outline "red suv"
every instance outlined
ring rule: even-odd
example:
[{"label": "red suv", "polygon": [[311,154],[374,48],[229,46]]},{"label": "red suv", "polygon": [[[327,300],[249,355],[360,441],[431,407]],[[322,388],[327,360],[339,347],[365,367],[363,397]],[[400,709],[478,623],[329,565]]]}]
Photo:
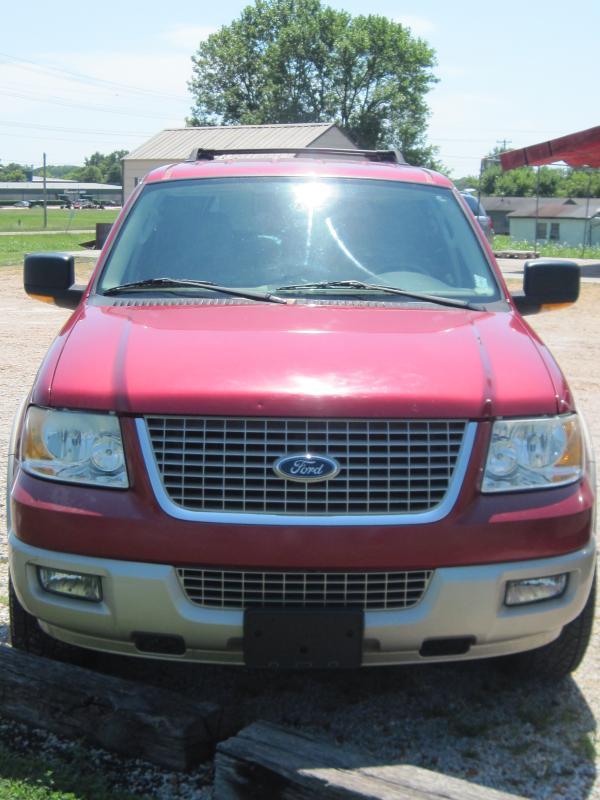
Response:
[{"label": "red suv", "polygon": [[156,169],[138,186],[115,224],[88,287],[74,285],[73,259],[63,254],[34,254],[25,259],[25,290],[75,310],[45,357],[31,391],[16,417],[8,464],[11,634],[16,647],[50,654],[57,644],[167,659],[274,667],[347,667],[510,656],[507,662],[531,675],[557,677],[575,668],[586,650],[594,608],[594,463],[586,427],[557,364],[522,316],[578,298],[580,269],[567,261],[527,263],[523,292],[509,294],[484,235],[447,178],[400,162],[393,151],[312,151],[260,157],[200,150],[186,163]]}]

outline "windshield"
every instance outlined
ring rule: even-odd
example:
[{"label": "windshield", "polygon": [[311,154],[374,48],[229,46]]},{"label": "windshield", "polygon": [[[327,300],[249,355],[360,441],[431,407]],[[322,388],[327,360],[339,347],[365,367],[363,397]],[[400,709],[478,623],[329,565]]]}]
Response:
[{"label": "windshield", "polygon": [[[162,277],[211,281],[225,286],[271,292],[283,286],[329,281],[352,280],[467,300],[490,302],[501,298],[497,284],[477,239],[451,189],[380,180],[261,177],[174,181],[147,185],[131,210],[109,255],[96,289],[102,292],[120,285]],[[343,287],[305,289],[307,293],[345,294]],[[199,294],[198,287],[177,287],[176,292]],[[159,286],[138,291],[175,291]],[[302,295],[302,288],[285,290]]]}]

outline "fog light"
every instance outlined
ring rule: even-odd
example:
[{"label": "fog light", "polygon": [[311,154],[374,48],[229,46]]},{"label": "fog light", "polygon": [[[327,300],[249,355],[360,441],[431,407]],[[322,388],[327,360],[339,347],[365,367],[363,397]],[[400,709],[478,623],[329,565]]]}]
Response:
[{"label": "fog light", "polygon": [[519,605],[538,602],[558,597],[564,593],[567,585],[567,574],[561,574],[557,575],[511,581],[507,583],[505,599],[505,604],[509,606]]},{"label": "fog light", "polygon": [[40,584],[45,591],[58,595],[97,602],[102,600],[101,580],[100,576],[61,571],[44,567],[38,567],[38,576]]}]

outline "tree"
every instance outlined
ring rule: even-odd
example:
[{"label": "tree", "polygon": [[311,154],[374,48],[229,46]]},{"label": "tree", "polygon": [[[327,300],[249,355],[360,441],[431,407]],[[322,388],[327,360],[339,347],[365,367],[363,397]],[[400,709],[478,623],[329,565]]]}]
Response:
[{"label": "tree", "polygon": [[4,166],[0,165],[0,181],[12,181],[21,182],[27,180],[27,176],[23,168],[17,163],[12,162]]},{"label": "tree", "polygon": [[560,193],[565,196],[572,197],[585,197],[589,196],[596,197],[600,196],[600,173],[597,169],[590,172],[582,170],[569,170],[560,187]]},{"label": "tree", "polygon": [[117,150],[105,155],[99,152],[94,153],[85,159],[85,166],[81,168],[75,168],[73,172],[64,176],[78,180],[85,182],[106,183],[120,185],[122,181],[121,163],[121,159],[127,154],[128,150]]},{"label": "tree", "polygon": [[106,155],[96,152],[89,157],[85,159],[85,169],[94,168],[99,169],[101,178],[99,182],[116,184],[120,184],[122,180],[121,163],[121,159],[127,154],[128,150],[117,150]]},{"label": "tree", "polygon": [[425,135],[428,113],[425,96],[436,81],[431,71],[436,62],[434,52],[423,40],[413,37],[407,28],[384,17],[373,15],[352,17],[349,13],[332,9],[318,0],[255,0],[255,5],[244,8],[240,17],[204,40],[193,57],[193,76],[188,86],[196,99],[189,122],[194,125],[323,122],[335,121],[360,148],[398,147],[412,164],[431,164],[436,150],[426,144]]},{"label": "tree", "polygon": [[82,182],[91,183],[103,183],[103,176],[99,167],[94,165],[87,165],[80,170],[78,174],[78,180]]},{"label": "tree", "polygon": [[[47,177],[62,178],[71,178],[73,174],[81,168],[74,165],[47,165]],[[40,177],[43,173],[43,167],[39,167],[33,170],[33,174]]]},{"label": "tree", "polygon": [[564,171],[557,169],[543,166],[539,168],[539,173],[536,177],[536,185],[539,185],[539,195],[545,197],[552,197],[557,195],[560,186],[564,178]]},{"label": "tree", "polygon": [[501,172],[495,183],[495,193],[504,196],[513,196],[517,197],[534,196],[536,193],[536,176],[534,170],[530,168],[524,167],[505,172]]},{"label": "tree", "polygon": [[121,165],[120,160],[107,165],[106,170],[104,176],[104,181],[108,184],[120,185],[122,182],[122,169]]},{"label": "tree", "polygon": [[479,182],[481,192],[486,195],[491,195],[496,194],[496,188],[497,182],[502,178],[502,170],[500,166],[496,164],[492,164],[482,171]]},{"label": "tree", "polygon": [[479,186],[479,176],[475,175],[467,175],[454,180],[455,187],[461,191],[468,189],[473,189],[477,190]]},{"label": "tree", "polygon": [[477,184],[483,195],[518,196],[534,196],[539,188],[539,196],[555,196],[559,189],[562,178],[562,171],[543,166],[539,171],[539,177],[534,168],[526,167],[504,172],[501,167],[499,155],[506,151],[501,147],[495,147],[482,159],[482,170]]},{"label": "tree", "polygon": [[557,167],[543,166],[538,168],[524,167],[506,172],[501,169],[499,156],[504,150],[497,146],[482,159],[482,169],[479,179],[472,176],[456,181],[457,186],[469,185],[480,190],[483,195],[518,196],[534,196],[539,192],[539,197],[557,197],[564,196],[577,197],[600,197],[600,173],[597,169],[590,172]]}]

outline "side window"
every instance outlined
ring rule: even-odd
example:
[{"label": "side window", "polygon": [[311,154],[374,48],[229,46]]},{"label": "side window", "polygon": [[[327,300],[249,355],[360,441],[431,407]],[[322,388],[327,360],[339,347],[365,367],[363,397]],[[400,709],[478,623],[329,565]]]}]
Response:
[{"label": "side window", "polygon": [[536,239],[547,239],[547,231],[548,225],[544,222],[537,222],[536,225]]}]

